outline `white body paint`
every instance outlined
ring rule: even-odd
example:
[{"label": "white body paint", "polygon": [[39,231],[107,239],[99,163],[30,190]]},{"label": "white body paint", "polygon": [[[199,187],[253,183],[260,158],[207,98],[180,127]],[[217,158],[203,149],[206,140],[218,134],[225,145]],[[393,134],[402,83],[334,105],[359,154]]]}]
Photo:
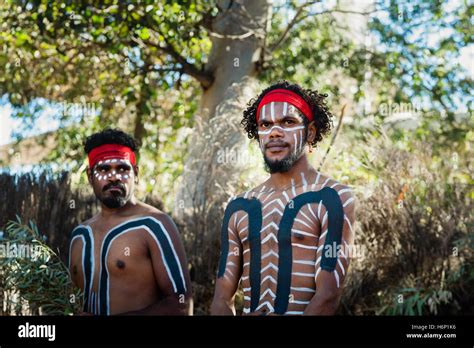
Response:
[{"label": "white body paint", "polygon": [[[98,292],[96,293],[92,291],[92,287],[94,280],[94,273],[95,269],[94,258],[94,245],[93,232],[90,226],[81,225],[77,227],[87,228],[91,239],[91,281],[89,285],[89,289],[85,289],[84,292],[88,291],[89,295],[89,306],[95,305],[94,312],[97,308],[100,310],[100,300],[101,287],[100,276],[104,269],[108,276],[109,272],[107,262],[109,252],[114,240],[118,237],[126,233],[142,229],[148,232],[154,240],[160,251],[165,269],[176,294],[177,292],[177,287],[172,275],[166,259],[164,255],[162,247],[158,239],[152,231],[144,224],[143,225],[135,226],[119,233],[110,241],[109,246],[106,251],[103,244],[101,247],[100,256],[101,260],[105,251],[105,265],[100,263],[99,273]],[[103,240],[107,238],[108,235],[118,228],[131,222],[147,219],[150,219],[157,223],[161,228],[171,248],[174,258],[179,270],[179,274],[186,292],[186,284],[181,264],[171,239],[168,232],[162,223],[158,220],[150,216],[145,216],[132,220],[128,220],[114,227],[108,231]],[[84,280],[84,286],[86,286],[86,279],[84,267],[85,255],[85,238],[81,234],[73,238],[70,243],[69,270],[71,266],[71,256],[72,244],[76,239],[81,238],[83,242],[82,253],[82,264]],[[106,307],[108,316],[110,313],[110,308],[109,304],[110,296],[110,277],[108,277],[107,288],[107,302]]]},{"label": "white body paint", "polygon": [[[95,266],[94,259],[94,237],[93,232],[90,226],[80,225],[75,229],[80,228],[84,228],[88,231],[91,242],[91,254],[90,258],[91,266],[91,281],[89,285],[89,289],[84,291],[88,291],[89,297],[89,304],[91,303],[92,285],[94,277]],[[83,285],[86,286],[86,277],[84,268],[86,245],[85,239],[83,235],[80,235],[73,237],[70,243],[69,252],[69,269],[71,268],[72,246],[74,241],[78,238],[82,239],[82,263],[83,281]]]},{"label": "white body paint", "polygon": [[[278,223],[268,218],[277,215],[281,216],[287,204],[297,196],[310,191],[319,191],[327,186],[336,190],[341,198],[342,203],[345,208],[355,200],[351,197],[343,200],[341,195],[352,190],[341,185],[341,190],[337,190],[339,184],[328,184],[329,178],[322,182],[319,189],[315,189],[315,185],[319,183],[321,174],[317,174],[314,184],[309,185],[304,173],[300,172],[301,181],[298,186],[295,179],[291,179],[291,185],[288,189],[281,192],[281,196],[273,196],[274,191],[267,192],[267,196],[262,198],[262,210],[268,209],[262,216],[263,220],[260,232],[261,236],[261,245],[265,245],[270,242],[277,244]],[[299,217],[295,217],[295,221],[311,229],[316,229],[316,224],[320,225],[320,233],[318,237],[308,232],[302,231],[297,228],[292,228],[291,232],[309,237],[316,237],[319,245],[307,245],[292,241],[292,247],[313,250],[317,255],[316,261],[294,259],[292,264],[298,264],[312,266],[312,270],[296,271],[291,272],[293,277],[313,278],[316,283],[321,272],[321,262],[324,242],[328,234],[328,212],[321,200],[317,204],[305,204],[306,210],[301,208]],[[277,279],[269,273],[260,281],[263,291],[260,295],[257,311],[264,308],[270,313],[274,311],[274,292],[268,288],[268,281],[277,285]],[[289,303],[306,305],[310,302],[306,297],[302,298],[303,293],[313,293],[317,291],[309,287],[291,287],[291,291]],[[344,264],[347,260],[346,254],[337,259],[337,267],[331,272],[337,289],[341,286],[346,272]],[[278,264],[276,260],[268,262],[260,271],[261,276],[268,271],[278,271]],[[278,257],[278,252],[271,250],[261,255],[261,261],[270,257]],[[344,215],[345,228],[353,235],[352,226],[348,217]],[[251,286],[243,288],[246,301],[250,301]],[[258,191],[251,191],[251,194],[245,193],[246,197],[255,194],[259,199],[264,191],[264,187]],[[304,311],[296,311],[292,309],[284,314],[291,315],[301,315]],[[238,218],[237,228],[248,215],[246,214]],[[348,248],[346,241],[343,236],[341,244]],[[242,312],[249,313],[251,308],[245,307]],[[246,271],[250,265],[247,261],[243,266]],[[242,276],[241,281],[248,280],[249,276]],[[247,253],[250,249],[244,249],[243,254]],[[247,241],[248,237],[240,241],[243,242]]]},{"label": "white body paint", "polygon": [[[107,260],[110,247],[115,239],[123,234],[131,231],[135,231],[139,229],[143,229],[147,231],[152,237],[156,243],[159,249],[162,256],[163,263],[167,272],[167,274],[173,286],[174,292],[177,293],[177,288],[175,282],[173,278],[167,262],[164,256],[161,244],[152,231],[145,225],[140,225],[123,231],[114,237],[109,244],[109,248],[105,252],[106,253],[105,260],[106,260],[105,267],[105,271],[107,274],[109,273],[107,264]],[[170,245],[180,273],[180,276],[184,285],[185,290],[186,292],[186,284],[180,262],[168,232],[160,221],[150,216],[146,216],[135,219],[126,221],[114,227],[105,235],[104,240],[107,238],[108,234],[120,227],[129,223],[132,222],[145,219],[150,219],[159,224]],[[108,301],[106,306],[107,310],[107,315],[110,315],[109,297],[110,285],[110,276],[107,279],[107,299]],[[103,256],[104,250],[104,245],[102,245],[100,255]],[[104,265],[100,264],[100,275],[102,272],[102,268]],[[101,285],[99,281],[99,295],[101,290]],[[100,307],[100,296],[99,298],[99,309]]]}]

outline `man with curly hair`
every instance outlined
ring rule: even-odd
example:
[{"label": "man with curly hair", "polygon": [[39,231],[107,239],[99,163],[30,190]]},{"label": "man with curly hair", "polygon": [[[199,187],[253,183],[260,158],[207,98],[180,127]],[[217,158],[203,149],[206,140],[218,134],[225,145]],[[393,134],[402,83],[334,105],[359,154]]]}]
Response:
[{"label": "man with curly hair", "polygon": [[156,208],[139,201],[135,198],[134,193],[139,171],[136,156],[138,145],[132,137],[118,129],[106,129],[87,138],[83,147],[88,156],[89,166],[87,170],[88,180],[101,204],[100,212],[74,229],[72,235],[70,246],[69,267],[73,282],[84,291],[84,315],[183,315],[192,313],[192,304],[190,280],[184,249],[175,224],[169,216]]},{"label": "man with curly hair", "polygon": [[214,297],[210,312],[215,315],[235,315],[234,299],[239,283],[241,283],[244,297],[243,315],[331,315],[335,313],[342,293],[342,285],[349,266],[349,253],[353,243],[354,207],[354,198],[350,189],[316,170],[308,163],[307,152],[312,150],[331,129],[332,116],[325,102],[326,95],[283,81],[266,89],[255,99],[250,101],[249,106],[244,112],[242,123],[249,137],[258,141],[270,177],[260,185],[231,199],[226,208],[221,233],[221,253]]}]

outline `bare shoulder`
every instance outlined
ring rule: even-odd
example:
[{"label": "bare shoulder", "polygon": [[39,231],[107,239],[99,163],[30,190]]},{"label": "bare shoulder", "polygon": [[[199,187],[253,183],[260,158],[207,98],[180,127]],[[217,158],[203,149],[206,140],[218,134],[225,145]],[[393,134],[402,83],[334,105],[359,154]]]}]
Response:
[{"label": "bare shoulder", "polygon": [[97,220],[98,216],[98,214],[97,214],[92,217],[82,222],[74,228],[74,230],[80,227],[89,227]]},{"label": "bare shoulder", "polygon": [[241,193],[233,197],[231,197],[231,199],[236,198],[247,198],[253,196],[254,194],[263,192],[268,191],[270,190],[268,184],[268,180],[266,180],[266,181],[260,184],[255,187]]},{"label": "bare shoulder", "polygon": [[351,202],[354,200],[354,196],[352,188],[348,185],[340,182],[326,175],[320,173],[318,182],[315,186],[315,191],[318,191],[326,187],[333,189],[337,192],[342,202],[344,203],[348,201]]},{"label": "bare shoulder", "polygon": [[144,217],[150,217],[158,221],[169,233],[173,234],[177,233],[177,228],[172,218],[166,213],[157,208],[150,205],[144,203],[140,203],[141,207],[139,216]]},{"label": "bare shoulder", "polygon": [[86,227],[90,227],[95,220],[96,220],[97,216],[97,215],[94,216],[80,223],[73,228],[71,232],[71,235],[75,234],[75,233],[80,231],[80,229]]},{"label": "bare shoulder", "polygon": [[[83,247],[88,237],[86,236],[88,235],[90,236],[91,231],[90,227],[93,222],[96,218],[96,216],[93,217],[88,219],[80,223],[74,227],[70,233],[69,238],[70,238],[69,245],[70,251],[71,253]],[[88,228],[89,232],[84,234],[84,228]]]}]

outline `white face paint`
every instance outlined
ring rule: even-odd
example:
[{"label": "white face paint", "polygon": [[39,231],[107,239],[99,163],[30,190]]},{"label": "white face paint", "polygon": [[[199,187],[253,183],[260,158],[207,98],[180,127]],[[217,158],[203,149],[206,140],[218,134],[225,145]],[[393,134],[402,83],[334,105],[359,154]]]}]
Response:
[{"label": "white face paint", "polygon": [[264,151],[264,146],[263,141],[260,137],[259,140],[259,142],[261,151]]},{"label": "white face paint", "polygon": [[[302,133],[302,129],[299,129],[298,134],[299,132],[299,142],[297,141],[295,141],[295,146],[294,150],[295,154],[300,151],[303,144]],[[294,134],[294,135],[296,139],[296,134]],[[304,130],[304,125],[303,128]]]},{"label": "white face paint", "polygon": [[[99,161],[94,168],[93,173],[94,178],[99,181],[106,180],[119,180],[133,178],[134,172],[132,164],[128,160],[118,159],[108,159],[103,161]],[[104,171],[100,170],[100,166],[104,164],[108,165],[113,164],[125,164],[127,165],[132,169],[128,170],[119,167],[118,169],[113,169],[109,172]]]},{"label": "white face paint", "polygon": [[[264,149],[265,151],[262,136],[268,135],[272,133],[276,129],[277,129],[293,137],[294,143],[294,152],[295,154],[299,152],[303,146],[303,131],[306,127],[303,125],[298,125],[287,127],[282,127],[278,125],[275,125],[275,105],[272,101],[269,106],[270,110],[270,118],[269,120],[268,116],[266,112],[268,104],[262,106],[260,117],[261,121],[265,121],[270,122],[270,120],[274,124],[268,129],[258,131],[260,147],[263,153]],[[293,105],[283,102],[283,106],[282,115],[284,117],[290,115],[298,114],[296,109]]]},{"label": "white face paint", "polygon": [[[303,130],[304,128],[304,126],[297,126],[284,128],[277,125],[275,125],[270,128],[270,129],[263,131],[258,131],[258,134],[261,135],[267,135],[271,133],[274,129],[278,129],[284,132],[293,132],[297,130]],[[301,134],[301,131],[300,132]]]},{"label": "white face paint", "polygon": [[[281,130],[282,132],[289,133],[293,133],[293,139],[295,143],[295,153],[300,150],[303,142],[303,135],[304,125],[298,125],[291,127],[283,127],[276,125],[274,125],[268,129],[264,130],[259,130],[258,133],[259,136],[271,134],[275,129]],[[283,116],[287,116],[289,114],[295,113],[296,107],[285,102],[283,104]],[[270,118],[273,123],[275,123],[275,103],[271,101],[270,106]],[[262,106],[260,120],[269,122],[269,121],[265,112],[267,104]],[[264,148],[263,139],[260,137],[260,147],[263,152]]]},{"label": "white face paint", "polygon": [[266,109],[266,105],[267,104],[263,105],[261,112],[261,118],[262,120],[266,120],[266,115],[265,111]]}]

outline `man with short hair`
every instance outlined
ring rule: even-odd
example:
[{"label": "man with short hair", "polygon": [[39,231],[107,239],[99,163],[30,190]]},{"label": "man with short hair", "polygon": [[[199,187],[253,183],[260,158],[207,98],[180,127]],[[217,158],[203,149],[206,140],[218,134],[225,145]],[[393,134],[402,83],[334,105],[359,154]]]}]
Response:
[{"label": "man with short hair", "polygon": [[185,254],[176,226],[168,215],[159,210],[136,199],[134,193],[139,171],[136,160],[137,144],[133,138],[118,129],[106,129],[87,138],[83,147],[88,155],[89,165],[87,172],[88,180],[101,204],[100,212],[74,229],[70,246],[69,267],[73,282],[84,291],[84,314],[103,315],[123,314],[128,315],[184,315],[192,313],[192,303],[190,279]]},{"label": "man with short hair", "polygon": [[349,188],[315,170],[308,162],[307,154],[330,130],[332,116],[324,100],[326,95],[283,81],[264,90],[250,105],[245,112],[242,123],[249,137],[258,141],[270,176],[265,182],[250,190],[231,199],[226,208],[221,233],[221,255],[211,313],[217,315],[235,315],[234,296],[241,281],[244,298],[243,314],[251,315],[331,315],[335,313],[342,291],[342,285],[349,266],[349,253],[353,242],[354,208],[354,198]]}]

